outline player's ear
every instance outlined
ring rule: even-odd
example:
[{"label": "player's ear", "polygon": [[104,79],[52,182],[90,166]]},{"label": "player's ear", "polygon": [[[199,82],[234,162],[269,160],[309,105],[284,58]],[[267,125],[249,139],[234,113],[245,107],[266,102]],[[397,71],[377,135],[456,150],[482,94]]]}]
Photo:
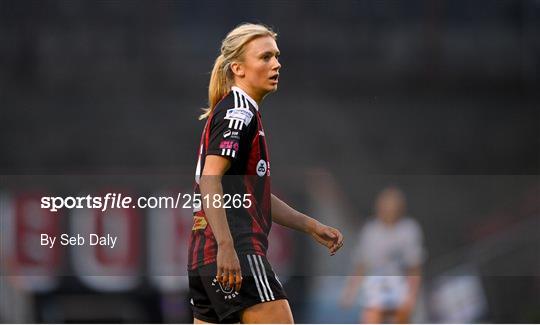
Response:
[{"label": "player's ear", "polygon": [[238,62],[232,62],[230,66],[232,73],[236,76],[240,77],[244,77],[245,73],[244,68],[242,63]]}]

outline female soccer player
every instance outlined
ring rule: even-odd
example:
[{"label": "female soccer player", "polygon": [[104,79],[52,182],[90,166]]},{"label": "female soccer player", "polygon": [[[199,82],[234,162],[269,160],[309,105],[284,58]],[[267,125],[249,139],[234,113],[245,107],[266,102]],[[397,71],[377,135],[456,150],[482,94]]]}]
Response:
[{"label": "female soccer player", "polygon": [[[189,253],[189,278],[194,322],[293,323],[293,317],[285,294],[266,257],[268,237],[272,222],[309,234],[318,242],[327,247],[332,256],[342,245],[344,240],[338,230],[323,224],[293,209],[271,193],[270,180],[270,163],[260,111],[260,106],[264,97],[277,89],[280,66],[278,59],[280,53],[276,41],[276,34],[266,26],[255,24],[242,24],[230,32],[222,42],[221,53],[216,59],[209,83],[209,107],[200,119],[208,118],[202,136],[196,174],[195,194],[200,194],[201,206],[194,209],[194,224],[191,235]],[[230,198],[237,194],[236,206],[232,206]]]},{"label": "female soccer player", "polygon": [[352,305],[361,284],[363,284],[363,311],[359,322],[371,324],[386,321],[393,323],[408,323],[412,311],[414,307],[420,282],[420,268],[423,254],[421,229],[417,222],[411,218],[403,216],[405,209],[405,198],[402,192],[396,187],[389,187],[381,192],[377,199],[375,207],[376,217],[368,222],[361,231],[355,256],[356,264],[353,277],[349,277],[342,296],[342,305],[348,307]]}]

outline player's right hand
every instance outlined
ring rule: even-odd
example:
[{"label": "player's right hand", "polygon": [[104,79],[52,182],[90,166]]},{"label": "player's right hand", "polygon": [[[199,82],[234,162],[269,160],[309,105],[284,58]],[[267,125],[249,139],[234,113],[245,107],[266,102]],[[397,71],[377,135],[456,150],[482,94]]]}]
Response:
[{"label": "player's right hand", "polygon": [[238,257],[233,244],[227,244],[218,246],[217,259],[217,272],[216,277],[219,282],[226,288],[234,288],[236,292],[239,292],[241,287],[242,279],[241,269]]}]

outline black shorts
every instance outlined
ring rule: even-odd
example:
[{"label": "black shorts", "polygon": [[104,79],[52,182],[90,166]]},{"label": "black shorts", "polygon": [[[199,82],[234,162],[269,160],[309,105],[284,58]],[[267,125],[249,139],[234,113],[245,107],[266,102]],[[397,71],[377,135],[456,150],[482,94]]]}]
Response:
[{"label": "black shorts", "polygon": [[252,254],[238,256],[242,271],[242,283],[240,292],[237,292],[233,289],[225,288],[217,281],[216,276],[217,268],[215,262],[189,271],[189,284],[192,308],[194,317],[203,321],[215,323],[235,323],[240,322],[240,311],[257,304],[287,298],[282,286],[272,269],[266,257]]}]

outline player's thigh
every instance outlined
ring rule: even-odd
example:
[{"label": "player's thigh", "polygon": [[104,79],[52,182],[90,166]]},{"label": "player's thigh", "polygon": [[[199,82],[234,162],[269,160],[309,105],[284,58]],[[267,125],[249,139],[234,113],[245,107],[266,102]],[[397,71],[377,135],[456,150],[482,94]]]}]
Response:
[{"label": "player's thigh", "polygon": [[362,311],[361,322],[361,323],[370,324],[378,324],[382,323],[384,314],[384,311],[380,309],[376,308],[366,308]]},{"label": "player's thigh", "polygon": [[401,310],[395,310],[390,316],[390,321],[397,324],[406,324],[410,322],[409,320],[411,315],[409,311]]},{"label": "player's thigh", "polygon": [[281,299],[273,301],[267,302],[254,305],[243,310],[241,314],[241,323],[263,323],[286,324],[290,324],[294,323],[292,313],[288,301],[285,299]]},{"label": "player's thigh", "polygon": [[194,324],[215,324],[213,323],[207,322],[196,318],[194,318],[193,321]]}]

